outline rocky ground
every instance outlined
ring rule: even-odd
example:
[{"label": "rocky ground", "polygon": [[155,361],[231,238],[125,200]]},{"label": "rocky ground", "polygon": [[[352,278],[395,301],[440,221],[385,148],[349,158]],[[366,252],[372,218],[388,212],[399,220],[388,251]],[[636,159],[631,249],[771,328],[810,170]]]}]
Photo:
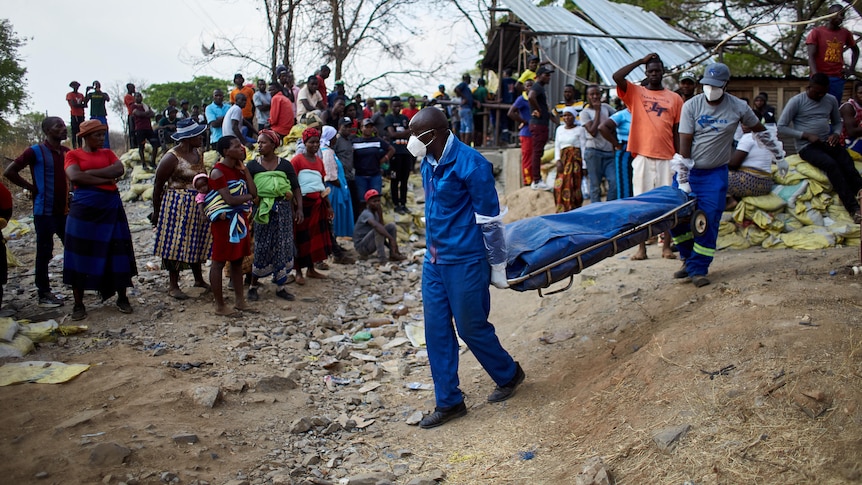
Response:
[{"label": "rocky ground", "polygon": [[[289,286],[297,301],[275,299],[273,285],[263,286],[257,312],[230,319],[213,315],[211,295],[187,288],[193,299],[181,302],[166,296],[167,277],[152,254],[152,233],[145,221],[147,203],[128,204],[140,272],[132,295],[133,315],[119,314],[111,300],[101,305],[94,294],[87,297],[89,331],[42,345],[24,359],[91,364],[91,368],[65,385],[29,384],[1,388],[0,475],[5,483],[385,484],[614,483],[620,484],[849,483],[862,478],[862,320],[859,277],[845,271],[859,260],[859,247],[809,252],[761,249],[718,253],[711,285],[701,288],[669,278],[680,263],[661,259],[658,247],[650,246],[648,261],[628,261],[631,251],[606,260],[577,276],[572,290],[548,296],[492,289],[492,316],[501,340],[527,372],[527,381],[512,400],[494,406],[484,401],[494,385],[465,348],[459,370],[469,410],[468,416],[431,431],[414,426],[434,405],[426,351],[409,340],[422,321],[419,260],[380,266],[363,260],[352,266],[332,265],[328,279]],[[33,233],[8,243],[23,265],[13,270],[5,300],[19,308],[17,319],[62,319],[72,305],[49,311],[36,307],[32,287]],[[510,200],[522,208],[546,205],[545,194],[527,192]],[[52,263],[53,281],[59,281],[62,261]]]}]

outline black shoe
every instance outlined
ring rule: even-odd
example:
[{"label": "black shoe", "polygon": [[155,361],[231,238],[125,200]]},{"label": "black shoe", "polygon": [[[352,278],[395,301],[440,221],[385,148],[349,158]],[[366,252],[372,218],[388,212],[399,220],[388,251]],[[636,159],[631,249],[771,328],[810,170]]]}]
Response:
[{"label": "black shoe", "polygon": [[250,301],[259,301],[259,296],[257,287],[250,287],[247,293],[247,300]]},{"label": "black shoe", "polygon": [[123,299],[118,299],[116,304],[120,312],[125,314],[129,314],[133,313],[132,307],[128,298]]},{"label": "black shoe", "polygon": [[514,395],[517,388],[525,379],[525,374],[519,363],[516,362],[516,373],[512,380],[507,384],[503,386],[497,386],[495,390],[488,396],[487,401],[493,403],[505,401]]},{"label": "black shoe", "polygon": [[43,293],[39,293],[38,298],[38,306],[42,308],[55,308],[63,306],[63,301],[50,292],[45,292]]},{"label": "black shoe", "polygon": [[295,300],[295,296],[284,289],[280,289],[276,291],[275,295],[278,297],[288,301],[293,301]]},{"label": "black shoe", "polygon": [[422,419],[419,424],[420,428],[427,429],[433,428],[444,424],[452,420],[466,415],[467,411],[464,401],[454,406],[447,408],[443,408],[435,407],[435,411]]},{"label": "black shoe", "polygon": [[87,313],[84,304],[80,305],[74,305],[73,310],[71,314],[71,320],[76,321],[82,320],[87,317]]},{"label": "black shoe", "polygon": [[698,288],[709,285],[711,283],[709,279],[704,275],[694,275],[696,276],[692,276],[692,283]]},{"label": "black shoe", "polygon": [[354,258],[348,255],[341,253],[343,254],[334,258],[333,257],[333,262],[337,264],[344,265],[351,265],[356,263],[354,262],[356,262]]},{"label": "black shoe", "polygon": [[675,272],[673,274],[673,278],[677,279],[681,279],[688,278],[689,276],[688,272],[684,264],[683,267]]}]

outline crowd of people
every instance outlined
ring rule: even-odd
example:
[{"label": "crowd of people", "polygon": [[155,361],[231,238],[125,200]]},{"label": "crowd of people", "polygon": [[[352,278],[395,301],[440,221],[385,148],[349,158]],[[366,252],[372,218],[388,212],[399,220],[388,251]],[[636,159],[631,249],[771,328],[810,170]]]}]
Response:
[{"label": "crowd of people", "polygon": [[[190,298],[180,286],[181,271],[191,269],[195,286],[211,290],[217,316],[253,310],[265,278],[271,278],[276,298],[294,300],[288,286],[326,277],[327,259],[338,265],[356,262],[336,238],[351,238],[356,255],[402,262],[396,225],[385,220],[381,202],[386,178],[395,213],[407,214],[408,181],[418,162],[425,194],[426,244],[422,283],[428,349],[437,407],[419,423],[424,428],[439,426],[468,412],[458,383],[458,333],[497,385],[488,402],[509,399],[526,377],[522,368],[503,348],[488,320],[490,305],[489,285],[506,288],[506,248],[500,207],[490,163],[474,148],[483,145],[487,126],[474,116],[489,99],[511,106],[507,119],[491,120],[520,137],[522,184],[536,190],[553,190],[557,212],[576,210],[588,197],[593,204],[636,195],[668,184],[697,195],[698,205],[708,216],[707,232],[697,235],[682,225],[664,238],[661,256],[674,260],[673,240],[684,265],[672,275],[704,287],[715,252],[721,213],[745,196],[763,194],[771,188],[773,163],[780,174],[788,170],[778,132],[795,139],[800,157],[823,170],[856,223],[862,221],[859,204],[862,182],[847,150],[862,154],[862,84],[842,105],[843,75],[855,69],[859,49],[841,26],[842,8],[834,5],[829,25],[814,29],[807,40],[812,72],[807,90],[791,99],[778,118],[765,93],[754,98],[753,105],[726,92],[732,73],[724,63],[709,64],[700,78],[689,72],[679,75],[677,92],[664,88],[665,65],[654,53],[619,68],[613,75],[619,100],[616,108],[604,102],[600,86],[587,85],[585,102],[574,85],[565,85],[562,102],[551,105],[548,95],[553,66],[532,55],[518,78],[507,68],[496,93],[489,92],[482,78],[473,89],[467,74],[449,97],[443,84],[431,97],[374,99],[347,98],[342,80],[328,90],[329,67],[323,66],[297,87],[292,69],[279,65],[269,82],[262,79],[248,85],[239,73],[226,101],[224,90],[216,89],[205,107],[172,98],[160,113],[144,103],[143,95],[128,83],[126,98],[130,143],[139,150],[141,164],[155,169],[151,222],[154,226],[154,252],[169,275],[167,295],[180,301]],[[79,94],[80,83],[70,83],[71,150],[62,144],[69,134],[64,120],[51,116],[41,123],[45,141],[28,148],[4,171],[8,180],[31,193],[36,237],[35,283],[40,307],[60,307],[64,300],[51,289],[48,273],[55,235],[65,244],[63,282],[73,289],[72,320],[87,318],[84,290],[97,290],[103,301],[115,295],[119,312],[133,312],[127,293],[137,272],[130,230],[116,184],[126,170],[107,144],[106,103],[110,100],[97,81]],[[540,164],[554,124],[554,184],[543,181]],[[296,125],[303,125],[295,153],[288,161],[276,153]],[[0,185],[0,227],[11,216],[11,199]],[[216,149],[220,158],[207,174],[203,149]],[[232,307],[223,296],[225,270],[234,293]],[[642,83],[633,83],[626,78],[639,66],[647,73]],[[852,65],[844,66],[843,49],[853,51]],[[7,272],[0,266],[0,302]],[[643,244],[631,259],[647,258]],[[208,279],[202,273],[207,260],[212,261]],[[30,181],[19,173],[30,169]]]}]

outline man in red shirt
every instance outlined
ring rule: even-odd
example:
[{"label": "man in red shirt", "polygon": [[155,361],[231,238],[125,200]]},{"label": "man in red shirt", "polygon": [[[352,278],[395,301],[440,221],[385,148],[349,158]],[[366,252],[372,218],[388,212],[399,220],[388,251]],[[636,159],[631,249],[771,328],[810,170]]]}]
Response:
[{"label": "man in red shirt", "polygon": [[142,102],[142,93],[135,93],[134,98],[134,102],[131,106],[136,138],[139,142],[138,150],[142,167],[146,168],[147,164],[145,156],[145,146],[147,141],[149,141],[152,149],[150,159],[150,164],[153,170],[157,169],[155,161],[161,145],[159,138],[153,129],[152,124],[152,119],[155,115],[154,110],[150,107]]},{"label": "man in red shirt", "polygon": [[[830,81],[829,93],[836,97],[837,101],[841,104],[844,87],[844,76],[853,74],[859,57],[859,49],[851,32],[841,26],[845,16],[844,9],[836,4],[829,7],[828,12],[832,15],[827,26],[816,27],[811,31],[806,39],[809,66],[811,75],[821,72],[827,75]],[[848,47],[851,51],[851,61],[849,69],[845,66],[843,54]]]},{"label": "man in red shirt", "polygon": [[318,90],[324,103],[327,103],[328,99],[327,90],[325,83],[325,80],[330,76],[331,72],[330,68],[324,64],[316,74],[318,82]]},{"label": "man in red shirt", "polygon": [[295,110],[293,104],[284,94],[281,84],[275,82],[271,82],[268,88],[269,92],[272,96],[270,110],[269,124],[271,129],[277,133],[282,138],[289,134],[295,122]]},{"label": "man in red shirt", "polygon": [[85,96],[78,91],[80,83],[76,81],[72,81],[69,85],[73,90],[66,95],[66,100],[70,106],[71,122],[72,144],[73,148],[79,148],[81,141],[77,136],[79,129],[80,123],[84,121]]},{"label": "man in red shirt", "polygon": [[127,110],[127,134],[129,141],[129,148],[137,148],[138,144],[135,135],[134,118],[133,118],[131,105],[135,103],[134,97],[136,86],[132,83],[127,83],[126,86],[127,92],[124,96],[123,100]]}]

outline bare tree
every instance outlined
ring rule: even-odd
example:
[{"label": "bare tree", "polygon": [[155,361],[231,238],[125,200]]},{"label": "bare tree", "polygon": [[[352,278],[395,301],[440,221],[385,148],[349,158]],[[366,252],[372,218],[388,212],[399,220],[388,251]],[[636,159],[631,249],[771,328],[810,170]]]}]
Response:
[{"label": "bare tree", "polygon": [[277,64],[281,63],[286,66],[290,65],[291,48],[295,25],[301,0],[263,0],[263,5],[271,40],[270,69],[274,74]]}]

